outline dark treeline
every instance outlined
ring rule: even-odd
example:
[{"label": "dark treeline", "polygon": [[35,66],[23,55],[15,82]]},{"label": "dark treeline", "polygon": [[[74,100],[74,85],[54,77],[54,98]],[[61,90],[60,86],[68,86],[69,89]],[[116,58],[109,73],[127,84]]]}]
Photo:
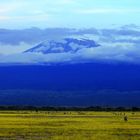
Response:
[{"label": "dark treeline", "polygon": [[0,110],[2,111],[6,110],[11,111],[21,111],[19,110],[23,111],[21,110],[26,111],[26,110],[29,111],[27,110],[32,111],[37,111],[35,112],[40,111],[140,111],[140,108],[138,107],[128,107],[130,108],[124,107],[103,107],[99,106],[91,107],[57,107],[41,106],[0,106]]}]

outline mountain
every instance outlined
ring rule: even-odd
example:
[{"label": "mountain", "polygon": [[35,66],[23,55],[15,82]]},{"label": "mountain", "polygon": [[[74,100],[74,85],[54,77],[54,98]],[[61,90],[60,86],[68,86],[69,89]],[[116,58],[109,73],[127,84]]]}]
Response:
[{"label": "mountain", "polygon": [[45,54],[52,53],[62,53],[67,52],[74,53],[78,51],[83,48],[89,48],[101,46],[98,44],[93,40],[85,39],[69,38],[64,38],[64,39],[56,41],[53,40],[49,41],[45,41],[39,44],[32,48],[25,51],[24,52],[24,53],[31,52],[41,53]]},{"label": "mountain", "polygon": [[86,63],[82,64],[52,65],[48,65],[20,66],[0,66],[0,78],[1,76],[0,85],[0,104],[3,105],[47,105],[52,106],[56,105],[65,106],[85,106],[98,105],[121,106],[140,106],[140,101],[139,103],[140,95],[140,65],[120,64],[114,64],[92,63]]},{"label": "mountain", "polygon": [[129,37],[123,38],[118,36],[119,34],[128,35],[128,30],[124,31],[108,30],[102,30],[102,37],[96,39],[91,36],[91,39],[82,38],[78,37],[72,37],[61,39],[53,39],[42,41],[42,42],[19,54],[1,56],[0,59],[2,64],[7,63],[5,62],[12,63],[12,65],[0,65],[0,104],[5,105],[48,105],[52,106],[56,105],[65,106],[83,106],[98,105],[121,106],[140,106],[139,97],[140,99],[140,81],[139,48],[137,45],[136,41],[135,36],[140,33],[129,31],[129,35],[131,32],[131,43]]}]

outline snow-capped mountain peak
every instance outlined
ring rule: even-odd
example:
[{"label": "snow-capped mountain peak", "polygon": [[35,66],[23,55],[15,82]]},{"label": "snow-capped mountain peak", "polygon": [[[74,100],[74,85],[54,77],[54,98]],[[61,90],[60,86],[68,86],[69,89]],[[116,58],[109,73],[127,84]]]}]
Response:
[{"label": "snow-capped mountain peak", "polygon": [[84,39],[80,38],[82,39],[72,38],[65,38],[62,40],[57,41],[53,40],[49,41],[45,41],[39,44],[32,48],[25,51],[24,53],[29,52],[36,52],[45,54],[50,53],[60,53],[69,52],[74,53],[78,51],[83,48],[88,48],[101,46],[94,41],[95,40]]}]

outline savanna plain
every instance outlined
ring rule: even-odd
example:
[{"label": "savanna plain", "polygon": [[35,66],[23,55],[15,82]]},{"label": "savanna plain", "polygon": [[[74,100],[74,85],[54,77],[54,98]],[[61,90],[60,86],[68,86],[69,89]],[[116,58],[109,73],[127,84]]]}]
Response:
[{"label": "savanna plain", "polygon": [[[89,111],[91,112],[85,111],[0,111],[0,140],[140,140],[140,112],[99,112]],[[127,116],[127,120],[125,121],[123,116]]]}]

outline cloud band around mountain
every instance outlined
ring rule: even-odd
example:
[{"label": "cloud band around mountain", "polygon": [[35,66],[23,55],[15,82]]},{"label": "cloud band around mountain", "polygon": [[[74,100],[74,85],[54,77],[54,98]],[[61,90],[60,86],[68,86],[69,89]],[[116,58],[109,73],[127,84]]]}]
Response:
[{"label": "cloud band around mountain", "polygon": [[[63,33],[60,38],[65,38],[73,39],[74,42],[71,42],[70,46],[68,46],[72,48],[66,49],[63,45],[66,40],[64,39],[63,40],[58,38],[59,35],[54,33],[58,31],[58,29],[57,29],[51,30],[50,29],[49,34],[43,37],[41,35],[42,32],[45,33],[43,30],[34,29],[32,30],[30,29],[30,34],[34,35],[35,32],[40,33],[40,37],[35,35],[35,39],[31,41],[30,39],[24,39],[28,36],[25,36],[24,32],[29,32],[29,31],[23,31],[23,35],[21,40],[20,41],[21,36],[17,41],[17,43],[12,41],[14,40],[9,40],[8,44],[1,42],[5,40],[0,40],[1,43],[0,48],[1,53],[0,58],[0,63],[5,64],[10,63],[33,64],[40,64],[63,63],[65,62],[70,63],[93,62],[125,62],[139,64],[140,62],[140,49],[139,45],[140,41],[140,36],[139,38],[140,30],[139,31],[138,27],[134,29],[129,28],[134,26],[130,26],[128,27],[117,29],[104,29],[100,30],[92,29],[79,30],[69,29],[60,29],[59,30],[63,30]],[[32,44],[37,44],[37,43],[45,38],[50,35],[51,31],[53,34],[51,38],[51,39],[55,43],[51,45],[54,46],[48,51],[44,54],[41,49],[41,51],[35,51],[23,53],[25,51],[29,49],[33,49]],[[49,44],[43,48],[46,52],[46,49],[50,47]],[[4,53],[4,49],[7,50],[9,49],[9,53],[5,54]],[[96,45],[92,42],[94,42],[100,46],[94,47],[91,45]],[[7,39],[9,36],[8,31],[6,31],[7,33]],[[81,39],[83,40],[82,44],[78,43],[82,40]],[[13,48],[13,50],[10,55],[10,52]],[[44,42],[51,42],[48,40]],[[17,33],[17,31],[14,32]],[[55,46],[52,45],[57,45]]]}]

